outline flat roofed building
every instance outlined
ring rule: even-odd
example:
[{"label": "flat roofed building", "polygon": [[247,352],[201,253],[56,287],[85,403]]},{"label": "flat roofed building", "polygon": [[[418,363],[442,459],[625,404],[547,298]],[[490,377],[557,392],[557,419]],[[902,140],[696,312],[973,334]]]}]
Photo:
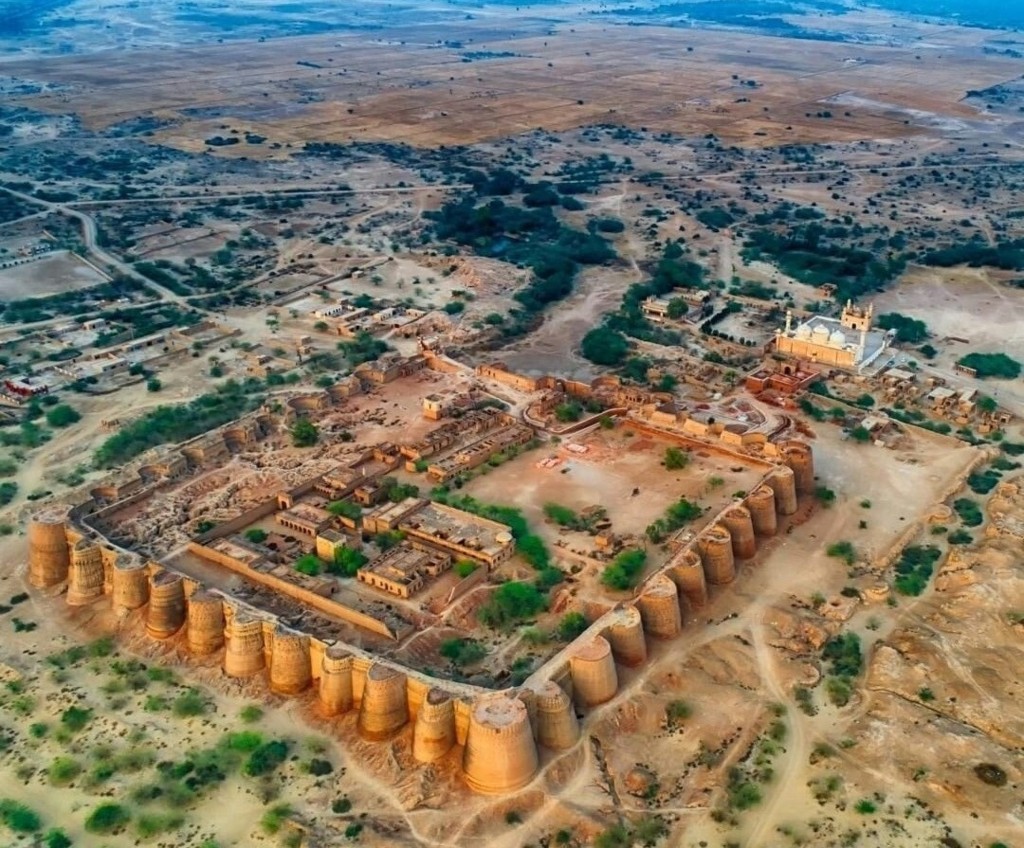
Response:
[{"label": "flat roofed building", "polygon": [[426,501],[422,507],[407,514],[398,526],[409,538],[446,551],[458,558],[466,558],[485,564],[490,568],[510,558],[516,549],[511,530],[508,526],[458,509]]},{"label": "flat roofed building", "polygon": [[388,503],[382,505],[363,516],[363,528],[370,534],[382,533],[397,529],[401,521],[409,514],[425,505],[427,501],[417,498],[408,498],[398,503]]},{"label": "flat roofed building", "polygon": [[357,578],[360,582],[402,598],[408,598],[420,591],[429,579],[436,577],[450,569],[453,557],[442,551],[406,544],[399,544],[357,571]]},{"label": "flat roofed building", "polygon": [[275,517],[277,522],[288,529],[313,537],[329,527],[332,523],[334,518],[327,510],[305,503],[296,503],[289,509],[277,513]]}]

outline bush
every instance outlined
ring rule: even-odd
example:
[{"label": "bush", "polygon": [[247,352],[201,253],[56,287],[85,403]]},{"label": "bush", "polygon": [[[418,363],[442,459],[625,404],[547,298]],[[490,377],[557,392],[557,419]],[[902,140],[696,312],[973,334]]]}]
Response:
[{"label": "bush", "polygon": [[604,570],[601,577],[602,584],[614,590],[626,590],[636,585],[642,573],[646,560],[646,552],[637,548],[620,552]]},{"label": "bush", "polygon": [[352,801],[347,797],[342,797],[334,800],[331,808],[333,813],[341,815],[345,814],[351,811],[352,807]]},{"label": "bush", "polygon": [[454,564],[454,571],[459,578],[466,578],[478,570],[479,566],[478,564],[470,560],[460,560]]},{"label": "bush", "polygon": [[503,628],[517,622],[529,619],[546,608],[547,600],[544,594],[534,586],[516,581],[512,581],[499,586],[490,599],[479,611],[480,620],[486,625],[493,628]]},{"label": "bush", "polygon": [[85,828],[88,832],[96,834],[110,834],[118,832],[124,829],[130,821],[130,814],[126,808],[116,803],[104,803],[95,808],[85,821]]},{"label": "bush", "polygon": [[311,553],[300,557],[294,564],[294,569],[298,572],[310,576],[315,576],[319,575],[323,567],[323,563],[316,555]]},{"label": "bush", "polygon": [[588,628],[588,623],[583,614],[577,611],[573,611],[565,614],[560,621],[557,630],[560,639],[567,642],[571,641],[583,633]]},{"label": "bush", "polygon": [[968,498],[960,498],[955,501],[953,505],[954,510],[958,515],[963,523],[968,527],[975,527],[981,525],[984,520],[983,514],[977,502]]},{"label": "bush", "polygon": [[147,391],[154,393],[161,391],[163,386],[161,381],[157,377],[152,377],[146,382]]},{"label": "bush", "polygon": [[689,453],[677,447],[668,447],[665,451],[663,462],[664,467],[668,470],[675,470],[682,469],[688,466],[690,459]]},{"label": "bush", "polygon": [[254,723],[263,717],[263,712],[262,708],[256,705],[247,705],[240,711],[239,716],[242,721],[246,723]]},{"label": "bush", "polygon": [[828,556],[841,559],[848,565],[852,565],[856,559],[857,554],[854,545],[848,541],[843,540],[832,544],[825,549]]},{"label": "bush", "polygon": [[260,528],[251,528],[245,531],[244,536],[247,540],[255,544],[262,544],[268,537],[268,533],[264,530]]},{"label": "bush", "polygon": [[962,529],[958,529],[948,535],[947,539],[950,544],[955,545],[967,545],[973,543],[973,537],[969,533]]},{"label": "bush", "polygon": [[327,566],[327,572],[339,576],[354,577],[360,568],[364,566],[368,560],[367,556],[360,551],[343,545],[335,549],[334,561]]},{"label": "bush", "polygon": [[895,588],[901,595],[916,596],[921,594],[927,586],[932,574],[934,565],[941,556],[941,552],[936,546],[912,546],[905,549],[902,553],[896,567],[897,576],[895,582]]},{"label": "bush", "polygon": [[629,349],[629,342],[622,333],[605,327],[599,327],[589,331],[583,338],[581,344],[581,350],[584,357],[595,364],[610,366],[618,365],[625,359]]},{"label": "bush", "polygon": [[280,804],[273,807],[266,812],[261,819],[261,826],[264,832],[271,835],[278,833],[281,829],[288,818],[292,813],[291,807],[286,804]]},{"label": "bush", "polygon": [[300,418],[291,429],[292,444],[296,447],[309,447],[317,443],[319,435],[318,427],[306,418]]},{"label": "bush", "polygon": [[72,844],[72,840],[65,834],[62,829],[54,828],[47,831],[43,838],[43,843],[46,848],[71,848]]},{"label": "bush", "polygon": [[836,501],[836,495],[834,491],[823,486],[820,486],[815,489],[815,496],[824,507],[829,507]]},{"label": "bush", "polygon": [[73,733],[81,731],[90,722],[92,715],[92,710],[73,706],[65,710],[61,716],[61,724],[68,730]]},{"label": "bush", "polygon": [[48,410],[45,416],[47,422],[51,427],[62,428],[71,425],[81,420],[81,415],[77,411],[67,404],[60,404]]},{"label": "bush", "polygon": [[680,700],[673,700],[666,705],[666,721],[669,727],[676,727],[684,721],[688,719],[692,716],[692,708],[687,702]]},{"label": "bush", "polygon": [[863,661],[859,637],[854,633],[845,633],[830,638],[826,643],[823,650],[823,658],[831,663],[831,672],[837,676],[854,677],[860,673]]},{"label": "bush", "polygon": [[29,807],[19,802],[5,798],[0,800],[0,821],[9,829],[17,833],[33,833],[40,829],[42,824],[39,815]]},{"label": "bush", "polygon": [[136,831],[141,839],[147,839],[157,835],[178,829],[184,822],[184,817],[177,813],[151,813],[140,815],[135,824]]},{"label": "bush", "polygon": [[251,753],[245,763],[243,770],[246,775],[252,777],[261,776],[273,772],[284,762],[288,754],[289,746],[287,742],[280,740],[276,740],[264,744]]},{"label": "bush", "polygon": [[50,783],[59,786],[69,783],[82,772],[82,767],[80,763],[72,758],[64,756],[54,759],[49,767],[47,772]]},{"label": "bush", "polygon": [[487,653],[486,647],[476,640],[464,638],[454,638],[442,642],[439,649],[440,655],[451,662],[453,666],[460,668],[478,663]]},{"label": "bush", "polygon": [[205,699],[199,691],[195,689],[190,689],[177,697],[174,701],[172,707],[172,712],[176,717],[183,718],[194,717],[204,714],[207,710],[207,704]]},{"label": "bush", "polygon": [[332,763],[324,759],[314,758],[309,761],[308,772],[314,776],[323,776],[332,773],[334,769]]}]

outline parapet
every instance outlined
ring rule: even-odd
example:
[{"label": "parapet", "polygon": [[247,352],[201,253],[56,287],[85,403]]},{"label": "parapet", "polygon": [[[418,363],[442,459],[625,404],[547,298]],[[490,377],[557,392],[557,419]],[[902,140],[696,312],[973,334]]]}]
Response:
[{"label": "parapet", "polygon": [[493,795],[516,791],[530,782],[538,766],[538,756],[525,704],[518,698],[505,693],[495,693],[478,698],[472,705],[462,768],[468,785],[477,792]]},{"label": "parapet", "polygon": [[407,678],[405,674],[389,666],[374,662],[367,671],[363,688],[358,723],[358,728],[361,735],[370,740],[386,739],[399,731],[409,720],[408,704],[406,693]]},{"label": "parapet", "polygon": [[447,692],[435,687],[429,690],[418,711],[413,732],[413,757],[419,762],[428,763],[441,759],[454,747],[456,740],[455,713],[454,702]]},{"label": "parapet", "polygon": [[613,697],[617,690],[618,680],[610,645],[605,638],[598,636],[591,641],[576,648],[569,660],[575,698],[580,705],[586,707],[594,706],[605,702]]}]

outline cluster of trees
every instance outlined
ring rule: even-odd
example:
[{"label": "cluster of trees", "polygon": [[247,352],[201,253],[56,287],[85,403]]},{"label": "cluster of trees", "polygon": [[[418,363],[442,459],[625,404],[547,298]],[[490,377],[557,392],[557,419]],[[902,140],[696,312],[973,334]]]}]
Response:
[{"label": "cluster of trees", "polygon": [[927,587],[935,565],[941,555],[941,551],[936,546],[910,546],[903,551],[896,565],[895,589],[901,594],[911,596],[919,596]]},{"label": "cluster of trees", "polygon": [[[567,184],[525,184],[512,172],[498,171],[491,177],[484,176],[477,191],[426,215],[434,220],[434,234],[438,239],[455,242],[470,248],[479,255],[503,259],[531,270],[532,278],[528,285],[515,295],[523,313],[517,321],[504,325],[504,333],[511,334],[521,331],[531,315],[542,310],[546,305],[565,298],[572,292],[576,275],[581,266],[601,264],[615,258],[616,254],[610,243],[595,232],[585,232],[563,225],[551,210],[558,205],[582,209],[578,201],[564,194]],[[523,206],[511,204],[492,195],[506,195],[522,191]]]},{"label": "cluster of trees", "polygon": [[905,269],[907,259],[898,253],[886,257],[861,247],[851,246],[843,242],[852,233],[844,227],[828,227],[817,221],[789,227],[785,232],[767,228],[751,230],[742,253],[747,262],[770,258],[787,274],[806,284],[818,287],[826,283],[836,283],[836,298],[840,300],[855,299],[869,292],[881,290]]},{"label": "cluster of trees", "polygon": [[985,266],[1014,271],[1024,271],[1024,239],[1015,239],[1004,241],[999,241],[993,246],[978,237],[970,241],[954,244],[944,248],[927,253],[921,260],[922,264],[938,267],[953,267],[959,265],[968,265],[972,267],[980,267]]},{"label": "cluster of trees", "polygon": [[496,629],[505,629],[512,625],[531,619],[547,608],[547,595],[535,585],[512,580],[498,587],[487,602],[479,611],[479,618],[486,626]]},{"label": "cluster of trees", "polygon": [[880,315],[877,321],[878,326],[883,329],[896,331],[896,341],[913,344],[924,342],[930,335],[926,322],[893,312]]},{"label": "cluster of trees", "polygon": [[94,454],[94,464],[100,468],[110,468],[120,465],[150,448],[163,444],[183,441],[214,429],[257,407],[262,400],[263,385],[258,380],[241,382],[229,380],[214,390],[186,404],[171,406],[160,406],[147,412],[104,441]]},{"label": "cluster of trees", "polygon": [[822,656],[829,665],[829,676],[826,681],[826,690],[831,701],[838,706],[844,706],[849,702],[853,689],[853,680],[860,674],[863,664],[860,639],[856,633],[848,632],[831,637],[825,644]]},{"label": "cluster of trees", "polygon": [[986,354],[982,353],[971,353],[958,360],[959,365],[975,370],[979,378],[990,378],[1015,379],[1021,375],[1021,363],[1003,353]]}]

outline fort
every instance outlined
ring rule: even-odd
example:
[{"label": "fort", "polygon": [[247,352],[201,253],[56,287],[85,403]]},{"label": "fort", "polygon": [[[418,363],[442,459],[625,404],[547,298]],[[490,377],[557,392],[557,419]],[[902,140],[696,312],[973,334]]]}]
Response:
[{"label": "fort", "polygon": [[[174,560],[149,559],[109,541],[95,529],[125,499],[140,501],[140,487],[106,488],[73,509],[38,512],[29,525],[29,581],[52,595],[62,592],[69,605],[108,603],[129,627],[135,621],[152,640],[174,640],[189,656],[218,658],[225,677],[264,680],[271,693],[310,698],[321,715],[331,717],[355,710],[360,736],[380,743],[408,731],[415,762],[426,764],[456,756],[469,789],[489,796],[516,791],[530,782],[547,753],[576,745],[590,710],[616,696],[621,670],[645,664],[652,641],[685,638],[686,625],[714,592],[723,590],[815,488],[812,449],[804,442],[744,433],[682,417],[658,415],[654,398],[637,396],[623,414],[632,426],[693,450],[717,452],[756,471],[756,484],[729,501],[697,531],[678,534],[669,541],[670,556],[638,585],[628,599],[607,603],[582,634],[553,653],[519,683],[490,688],[431,675],[374,647],[402,640],[414,628],[412,613],[372,604],[360,606],[335,593],[332,578],[301,574],[273,560],[292,548],[271,549],[237,535],[242,528],[271,517],[277,526],[296,535],[300,548],[322,553],[358,543],[358,536],[327,509],[310,505],[306,497],[351,496],[358,485],[370,485],[404,456],[408,460],[512,427],[535,431],[497,412],[472,413],[462,434],[446,423],[434,435],[403,447],[382,445],[266,501],[237,518],[192,538],[187,551],[212,567],[226,568],[257,588],[228,592],[180,569]],[[475,586],[516,553],[508,526],[423,498],[413,497],[369,506],[358,521],[365,533],[399,532],[405,540],[361,567],[352,585],[405,602],[460,559],[478,564],[465,580]],[[526,379],[497,368],[488,374],[519,383]],[[616,402],[630,401],[613,385]]]}]

